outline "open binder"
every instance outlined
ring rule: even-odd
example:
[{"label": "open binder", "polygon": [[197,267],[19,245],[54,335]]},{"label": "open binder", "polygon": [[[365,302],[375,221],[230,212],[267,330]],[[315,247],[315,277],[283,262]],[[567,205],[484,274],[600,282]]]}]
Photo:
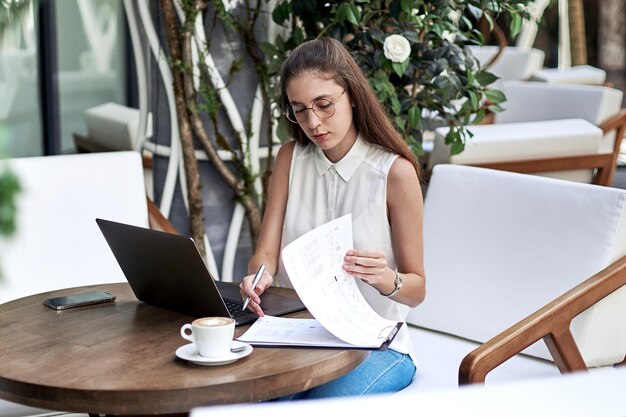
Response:
[{"label": "open binder", "polygon": [[395,337],[403,322],[397,322],[395,326],[387,327],[381,330],[380,336],[375,342],[360,344],[349,343],[337,337],[324,328],[320,322],[315,319],[303,319],[268,316],[260,317],[242,336],[236,339],[260,347],[290,347],[313,348],[360,349],[385,351]]},{"label": "open binder", "polygon": [[403,323],[380,316],[368,303],[358,287],[357,279],[344,272],[343,261],[346,252],[353,248],[351,215],[347,214],[315,228],[287,245],[282,249],[282,262],[293,286],[301,300],[315,319],[299,319],[265,316],[257,320],[238,340],[258,346],[281,346],[384,350],[392,341]]}]

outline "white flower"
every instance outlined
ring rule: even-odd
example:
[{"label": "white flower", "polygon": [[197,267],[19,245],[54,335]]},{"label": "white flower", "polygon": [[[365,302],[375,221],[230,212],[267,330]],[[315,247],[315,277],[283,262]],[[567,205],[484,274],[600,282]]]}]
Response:
[{"label": "white flower", "polygon": [[456,33],[453,33],[447,30],[444,30],[442,33],[442,38],[452,43],[454,43],[456,37]]},{"label": "white flower", "polygon": [[239,0],[223,0],[223,4],[226,11],[230,11],[236,8],[239,2]]},{"label": "white flower", "polygon": [[400,63],[404,62],[409,56],[411,51],[411,47],[409,41],[404,37],[400,35],[394,34],[387,37],[384,42],[383,48],[385,57],[393,62]]}]

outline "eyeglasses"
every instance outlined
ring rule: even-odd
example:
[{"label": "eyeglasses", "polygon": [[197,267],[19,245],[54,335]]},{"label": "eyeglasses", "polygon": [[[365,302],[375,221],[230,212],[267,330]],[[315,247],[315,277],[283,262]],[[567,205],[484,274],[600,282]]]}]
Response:
[{"label": "eyeglasses", "polygon": [[[321,98],[316,100],[315,100],[310,108],[305,107],[301,105],[288,105],[284,113],[288,120],[294,123],[302,123],[308,121],[308,111],[311,110],[315,115],[321,119],[331,118],[335,113],[335,102],[325,98]],[[345,93],[345,89],[338,95],[337,99]]]}]

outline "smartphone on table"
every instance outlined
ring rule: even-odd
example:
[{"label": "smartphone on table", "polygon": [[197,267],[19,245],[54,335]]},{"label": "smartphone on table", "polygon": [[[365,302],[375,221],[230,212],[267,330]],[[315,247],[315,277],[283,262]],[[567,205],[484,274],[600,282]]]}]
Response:
[{"label": "smartphone on table", "polygon": [[114,294],[104,291],[92,291],[71,295],[46,299],[43,303],[47,306],[55,310],[61,310],[78,307],[109,302],[115,301],[116,297]]}]

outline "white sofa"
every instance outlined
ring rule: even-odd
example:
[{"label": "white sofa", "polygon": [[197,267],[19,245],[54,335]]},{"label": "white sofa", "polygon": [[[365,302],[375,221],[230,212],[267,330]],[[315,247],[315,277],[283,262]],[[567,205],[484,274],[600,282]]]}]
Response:
[{"label": "white sofa", "polygon": [[450,147],[444,142],[448,128],[436,129],[432,153],[429,160],[429,167],[442,163],[462,164],[545,175],[575,181],[611,185],[620,145],[626,124],[626,112],[621,110],[623,94],[620,90],[603,86],[560,84],[551,84],[539,82],[507,81],[498,86],[506,95],[507,101],[503,103],[504,111],[494,115],[494,124],[467,126],[474,136],[466,141],[465,150],[458,155],[450,155]]},{"label": "white sofa", "polygon": [[[22,188],[17,201],[17,232],[12,238],[0,239],[0,270],[4,276],[0,283],[0,303],[24,296],[56,289],[111,282],[124,282],[125,278],[96,224],[95,218],[100,217],[140,226],[167,229],[166,225],[147,200],[141,156],[138,152],[119,152],[41,157],[16,158],[3,161],[17,174]],[[7,417],[50,413],[50,411],[35,409],[0,400],[0,416]]]}]

